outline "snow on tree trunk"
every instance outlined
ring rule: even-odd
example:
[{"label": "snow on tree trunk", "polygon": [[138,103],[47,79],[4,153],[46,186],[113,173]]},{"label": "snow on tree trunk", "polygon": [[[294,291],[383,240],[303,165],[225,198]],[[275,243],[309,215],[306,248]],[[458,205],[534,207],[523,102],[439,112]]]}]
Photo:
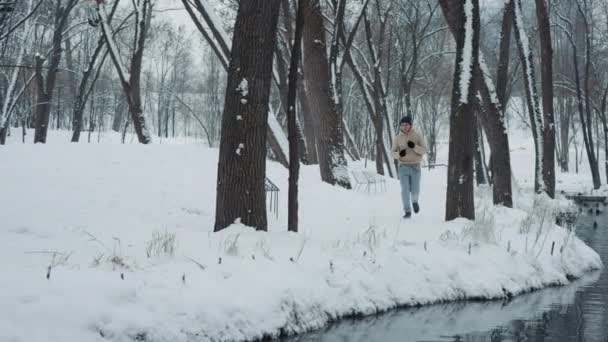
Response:
[{"label": "snow on tree trunk", "polygon": [[[504,113],[498,98],[486,63],[483,54],[479,50],[479,57],[473,73],[475,89],[481,94],[481,107],[483,110],[479,111],[481,122],[488,137],[488,142],[490,146],[492,155],[490,164],[492,172],[493,188],[493,204],[502,205],[509,207],[513,206],[509,141],[504,119]],[[459,13],[462,11],[462,3],[457,1],[441,0],[439,2],[447,22],[452,35],[456,38],[458,33],[458,28],[461,26]]]},{"label": "snow on tree trunk", "polygon": [[542,96],[544,116],[543,139],[543,179],[546,193],[552,198],[555,198],[555,135],[554,112],[553,69],[553,52],[551,38],[551,31],[549,15],[546,0],[536,0],[536,12],[539,30],[541,55],[541,64]]},{"label": "snow on tree trunk", "polygon": [[219,231],[234,223],[242,223],[260,230],[267,230],[265,182],[266,160],[266,139],[269,108],[269,99],[272,76],[274,50],[280,0],[250,0],[240,2],[235,25],[222,121],[218,168],[215,225],[214,230]]},{"label": "snow on tree trunk", "polygon": [[473,14],[473,5],[470,0],[464,2],[463,8],[464,12],[464,40],[461,53],[458,80],[459,78],[459,92],[460,98],[459,100],[461,104],[466,104],[470,102],[469,92],[471,88],[471,84],[473,69],[476,58],[474,58],[473,43],[474,36],[473,29],[473,22],[472,18]]},{"label": "snow on tree trunk", "polygon": [[535,190],[537,193],[547,191],[543,179],[543,168],[544,158],[543,135],[544,119],[540,109],[539,97],[536,85],[534,65],[534,60],[528,37],[524,26],[521,0],[514,0],[514,29],[521,62],[527,103],[532,131],[535,144]]},{"label": "snow on tree trunk", "polygon": [[342,130],[342,114],[335,102],[329,65],[326,48],[326,40],[324,26],[324,21],[319,0],[301,0],[306,2],[306,15],[307,21],[304,28],[304,71],[307,87],[310,91],[309,98],[316,126],[315,131],[317,142],[317,148],[321,177],[324,182],[350,189],[351,186],[347,168],[347,163],[344,153],[344,142]]},{"label": "snow on tree trunk", "polygon": [[140,78],[144,47],[147,30],[151,16],[150,11],[150,0],[141,0],[143,3],[134,2],[136,22],[135,27],[136,33],[132,58],[131,57],[130,72],[129,74],[123,64],[118,51],[109,22],[108,15],[104,1],[98,1],[97,6],[97,12],[100,18],[102,33],[107,44],[110,55],[119,77],[123,91],[126,97],[129,110],[139,142],[143,144],[148,144],[152,142],[152,136],[148,128],[143,111],[141,99]]},{"label": "snow on tree trunk", "polygon": [[471,219],[475,219],[474,196],[474,183],[473,166],[475,149],[474,138],[476,130],[473,109],[473,85],[472,78],[479,53],[479,5],[478,0],[466,0],[461,8],[455,8],[440,2],[445,16],[448,22],[453,21],[457,17],[458,24],[455,33],[457,52],[454,71],[450,120],[448,172],[448,179],[446,199],[446,220],[452,220],[461,217]]},{"label": "snow on tree trunk", "polygon": [[83,121],[83,115],[86,103],[91,91],[92,87],[98,76],[101,69],[101,66],[107,55],[107,53],[103,56],[102,60],[93,79],[91,86],[87,87],[89,79],[93,72],[97,59],[101,53],[105,44],[105,41],[101,35],[97,41],[97,45],[81,78],[77,94],[74,98],[73,113],[73,132],[71,142],[78,142],[79,140],[82,129]]}]

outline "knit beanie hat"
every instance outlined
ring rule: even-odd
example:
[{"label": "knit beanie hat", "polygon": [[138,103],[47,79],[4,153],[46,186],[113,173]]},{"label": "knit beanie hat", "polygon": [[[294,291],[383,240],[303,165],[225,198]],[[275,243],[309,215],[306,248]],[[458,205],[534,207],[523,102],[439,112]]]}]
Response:
[{"label": "knit beanie hat", "polygon": [[402,118],[401,117],[400,124],[400,125],[404,123],[406,123],[410,125],[412,125],[412,118],[410,116],[406,116]]}]

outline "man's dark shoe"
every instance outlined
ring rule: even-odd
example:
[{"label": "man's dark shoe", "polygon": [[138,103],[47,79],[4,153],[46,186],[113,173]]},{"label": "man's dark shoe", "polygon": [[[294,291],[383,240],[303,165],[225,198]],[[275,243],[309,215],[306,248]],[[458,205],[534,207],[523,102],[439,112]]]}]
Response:
[{"label": "man's dark shoe", "polygon": [[404,216],[402,217],[405,218],[410,218],[412,216],[411,212],[406,212]]},{"label": "man's dark shoe", "polygon": [[413,209],[415,213],[418,213],[419,211],[419,206],[417,202],[413,202]]}]

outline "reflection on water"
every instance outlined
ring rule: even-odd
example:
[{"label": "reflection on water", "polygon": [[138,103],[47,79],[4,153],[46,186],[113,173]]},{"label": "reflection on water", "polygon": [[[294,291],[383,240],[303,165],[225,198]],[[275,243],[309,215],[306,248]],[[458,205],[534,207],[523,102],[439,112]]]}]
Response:
[{"label": "reflection on water", "polygon": [[[483,342],[513,341],[608,342],[608,273],[603,271],[594,273],[567,286],[550,288],[516,297],[509,301],[465,302],[394,311],[383,315],[362,319],[342,321],[325,329],[284,340],[291,342],[335,342],[442,341]],[[608,214],[601,216],[581,216],[576,234],[601,255],[604,264],[608,266]],[[594,229],[594,221],[598,223]]]}]

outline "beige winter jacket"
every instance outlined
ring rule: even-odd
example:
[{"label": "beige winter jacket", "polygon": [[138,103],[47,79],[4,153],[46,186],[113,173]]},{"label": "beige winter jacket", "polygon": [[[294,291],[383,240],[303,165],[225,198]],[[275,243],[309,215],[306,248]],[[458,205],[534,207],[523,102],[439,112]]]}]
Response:
[{"label": "beige winter jacket", "polygon": [[[423,156],[426,152],[426,144],[422,136],[412,127],[407,134],[400,130],[397,136],[394,138],[391,150],[393,159],[398,160],[402,164],[413,165],[420,164]],[[406,150],[406,154],[403,158],[399,154],[401,150]],[[415,144],[414,148],[410,148],[407,141],[411,141]]]}]

